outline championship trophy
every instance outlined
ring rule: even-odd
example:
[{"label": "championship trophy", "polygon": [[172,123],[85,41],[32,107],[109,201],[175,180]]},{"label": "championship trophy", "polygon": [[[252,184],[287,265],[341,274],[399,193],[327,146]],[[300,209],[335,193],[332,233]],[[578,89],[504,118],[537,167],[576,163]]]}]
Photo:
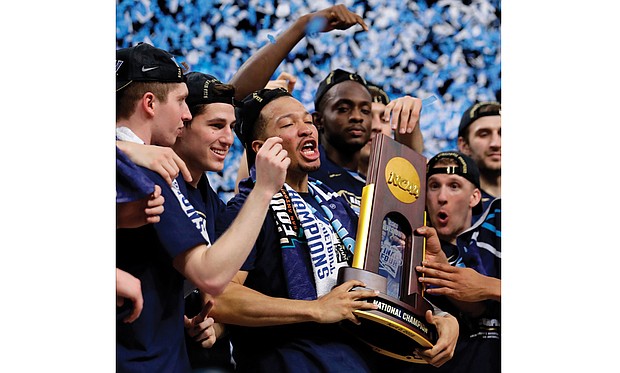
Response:
[{"label": "championship trophy", "polygon": [[423,295],[423,285],[419,282],[415,266],[420,265],[424,257],[425,237],[413,235],[414,230],[425,224],[425,204],[426,158],[408,147],[397,142],[388,136],[379,134],[373,140],[366,185],[363,190],[356,243],[352,266],[339,269],[338,284],[354,279],[365,282],[366,287],[380,292],[376,297],[366,300],[379,306],[377,310],[358,310],[353,312],[361,323],[357,325],[347,320],[341,322],[341,326],[370,346],[374,351],[393,358],[416,363],[427,363],[413,353],[416,347],[431,348],[437,340],[436,327],[425,320],[425,312],[433,308]]}]

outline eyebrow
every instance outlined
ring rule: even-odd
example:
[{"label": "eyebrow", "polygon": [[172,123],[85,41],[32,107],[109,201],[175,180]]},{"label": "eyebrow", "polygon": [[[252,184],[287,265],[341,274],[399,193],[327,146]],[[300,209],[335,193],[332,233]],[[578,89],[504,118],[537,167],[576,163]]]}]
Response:
[{"label": "eyebrow", "polygon": [[[332,105],[347,104],[353,106],[357,105],[356,104],[356,102],[348,98],[342,98],[338,100]],[[359,105],[372,105],[372,103],[371,101],[361,100],[360,102],[359,100]]]},{"label": "eyebrow", "polygon": [[[276,122],[280,121],[282,119],[289,118],[297,115],[295,114],[297,113],[289,113],[280,116],[276,118]],[[307,111],[306,110],[302,116],[303,117],[309,116],[311,114]]]},{"label": "eyebrow", "polygon": [[[207,120],[207,123],[215,122],[219,122],[223,121],[226,122],[227,120],[227,118],[219,116],[217,116],[213,118]],[[237,120],[235,119],[233,119],[233,122]]]}]

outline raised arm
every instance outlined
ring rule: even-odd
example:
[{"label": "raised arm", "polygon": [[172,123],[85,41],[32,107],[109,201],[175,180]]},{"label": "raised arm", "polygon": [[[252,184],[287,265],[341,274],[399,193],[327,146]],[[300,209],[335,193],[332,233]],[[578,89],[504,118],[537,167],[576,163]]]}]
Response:
[{"label": "raised arm", "polygon": [[350,11],[343,5],[339,4],[319,11],[301,16],[286,30],[277,37],[275,43],[269,43],[261,48],[246,61],[242,65],[231,79],[229,83],[235,86],[236,90],[235,96],[239,101],[252,92],[265,86],[276,69],[288,54],[306,34],[307,28],[311,21],[322,22],[319,32],[328,32],[335,29],[344,30],[358,24],[367,32],[368,28],[360,16]]},{"label": "raised arm", "polygon": [[286,171],[290,163],[287,153],[282,147],[282,138],[273,137],[268,139],[259,151],[256,158],[257,176],[256,185],[248,197],[236,218],[225,232],[208,249],[205,244],[197,246],[175,257],[173,263],[174,267],[202,291],[215,296],[221,293],[237,272],[247,257],[260,230],[262,224],[255,224],[264,220],[272,197],[283,186],[286,175]]}]

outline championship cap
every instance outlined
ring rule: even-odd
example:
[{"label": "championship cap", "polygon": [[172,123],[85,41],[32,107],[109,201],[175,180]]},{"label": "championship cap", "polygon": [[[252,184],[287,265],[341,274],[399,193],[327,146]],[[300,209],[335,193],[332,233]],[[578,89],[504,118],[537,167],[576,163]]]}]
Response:
[{"label": "championship cap", "polygon": [[[427,182],[431,175],[438,174],[452,174],[460,176],[471,182],[476,188],[480,189],[480,173],[475,161],[468,156],[462,153],[454,151],[447,151],[445,152],[441,152],[432,157],[428,162],[426,176]],[[450,159],[455,161],[458,166],[438,165],[437,164],[440,159]],[[482,198],[479,203],[472,209],[475,216],[483,212]]]},{"label": "championship cap", "polygon": [[293,96],[285,89],[280,87],[275,89],[261,89],[250,94],[241,101],[241,105],[235,107],[236,123],[234,130],[237,136],[245,148],[248,162],[248,169],[254,164],[255,158],[255,154],[251,148],[251,144],[254,139],[253,134],[255,125],[261,111],[267,104],[276,99],[285,96]]},{"label": "championship cap", "polygon": [[116,90],[117,92],[128,86],[132,81],[151,82],[185,82],[185,78],[182,69],[175,61],[173,55],[161,49],[152,46],[146,43],[140,43],[135,46],[117,50],[116,53]]},{"label": "championship cap", "polygon": [[318,110],[318,106],[322,98],[327,91],[334,86],[342,82],[347,81],[353,81],[357,82],[361,84],[368,89],[368,85],[364,78],[357,74],[353,73],[340,69],[336,69],[329,73],[325,79],[320,82],[316,92],[314,100],[315,110]]},{"label": "championship cap", "polygon": [[386,92],[379,86],[373,83],[369,82],[367,82],[367,86],[371,94],[372,98],[372,102],[383,103],[381,104],[388,105],[390,101],[390,99]]},{"label": "championship cap", "polygon": [[212,75],[196,72],[191,72],[185,75],[189,93],[185,101],[190,108],[196,105],[202,104],[219,103],[226,103],[234,106],[238,103],[234,98],[234,90],[227,90],[223,92],[221,90],[217,90],[216,87],[224,84]]},{"label": "championship cap", "polygon": [[464,113],[461,119],[458,132],[458,136],[463,136],[464,130],[472,123],[476,120],[482,117],[489,116],[501,116],[501,105],[499,102],[491,101],[486,102],[482,102],[476,103],[469,107]]}]

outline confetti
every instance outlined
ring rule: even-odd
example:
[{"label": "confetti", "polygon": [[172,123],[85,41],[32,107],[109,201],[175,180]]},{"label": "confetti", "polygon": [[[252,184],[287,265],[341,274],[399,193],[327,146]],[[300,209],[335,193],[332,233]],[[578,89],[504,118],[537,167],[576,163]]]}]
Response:
[{"label": "confetti", "polygon": [[[299,77],[294,94],[311,112],[314,108],[313,97],[318,84],[332,69],[339,68],[355,71],[370,81],[381,85],[392,98],[407,95],[422,98],[425,109],[420,125],[425,144],[424,156],[430,157],[438,152],[455,148],[458,125],[462,112],[475,101],[501,99],[501,0],[479,0],[472,2],[449,0],[430,1],[352,0],[346,2],[348,8],[361,16],[369,27],[369,31],[361,33],[359,25],[343,31],[320,32],[326,25],[325,18],[315,17],[305,28],[306,35],[288,55],[283,64],[288,72]],[[212,74],[224,81],[229,81],[241,64],[263,45],[275,42],[278,35],[302,15],[331,6],[329,1],[293,0],[286,2],[271,0],[206,0],[202,1],[180,0],[163,1],[135,0],[116,0],[116,44],[118,48],[127,47],[143,41],[167,50],[189,64],[191,71],[201,71]],[[239,161],[243,148],[236,138],[221,174],[207,174],[212,184],[224,201],[231,197]]]}]

